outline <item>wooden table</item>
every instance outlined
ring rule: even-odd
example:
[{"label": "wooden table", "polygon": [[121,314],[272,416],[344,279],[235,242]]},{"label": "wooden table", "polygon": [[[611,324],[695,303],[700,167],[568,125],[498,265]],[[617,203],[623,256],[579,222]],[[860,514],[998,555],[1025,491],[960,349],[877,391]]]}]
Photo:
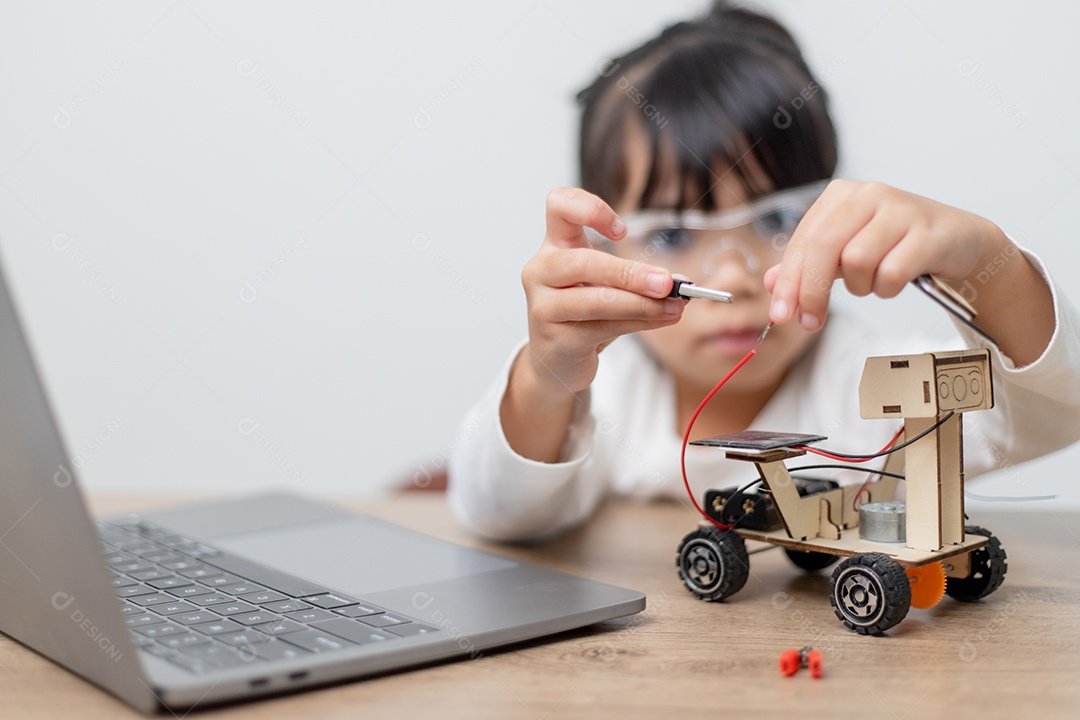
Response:
[{"label": "wooden table", "polygon": [[[642,614],[465,660],[280,698],[199,713],[203,718],[533,718],[747,718],[751,717],[908,718],[1020,718],[1080,716],[1080,512],[984,512],[971,520],[997,533],[1009,556],[1010,571],[1002,588],[984,602],[964,605],[947,597],[932,610],[915,610],[885,637],[862,637],[847,631],[834,616],[827,599],[828,575],[803,575],[776,549],[751,556],[751,580],[726,603],[703,603],[693,598],[677,580],[674,558],[679,540],[696,525],[694,516],[677,504],[638,504],[626,501],[609,504],[590,525],[551,543],[534,547],[488,546],[506,555],[647,592],[650,607]],[[141,717],[118,701],[7,638],[0,635],[0,718],[112,718]],[[343,504],[445,539],[483,547],[454,524],[441,493],[404,495]],[[814,680],[804,671],[789,679],[778,672],[778,656],[783,650],[810,644],[823,651],[825,678]],[[174,499],[93,497],[96,513],[118,513],[176,503]]]}]

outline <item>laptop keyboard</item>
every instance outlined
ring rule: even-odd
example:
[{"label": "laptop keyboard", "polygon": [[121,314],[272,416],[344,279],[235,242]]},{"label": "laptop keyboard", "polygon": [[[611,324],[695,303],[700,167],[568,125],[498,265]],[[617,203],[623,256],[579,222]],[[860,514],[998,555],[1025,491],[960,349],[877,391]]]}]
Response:
[{"label": "laptop keyboard", "polygon": [[313,653],[331,652],[433,632],[438,629],[368,602],[345,595],[167,531],[134,517],[97,524],[114,585],[137,647],[195,674],[252,663],[263,663],[294,659]]}]

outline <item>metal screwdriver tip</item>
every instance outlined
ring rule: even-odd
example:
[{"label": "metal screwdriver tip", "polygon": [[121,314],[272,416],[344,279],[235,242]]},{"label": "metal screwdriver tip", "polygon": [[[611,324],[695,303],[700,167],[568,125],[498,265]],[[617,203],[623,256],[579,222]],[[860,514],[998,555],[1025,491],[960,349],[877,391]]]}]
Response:
[{"label": "metal screwdriver tip", "polygon": [[763,330],[758,339],[758,344],[762,343],[769,331],[773,327],[773,322],[769,321]]}]

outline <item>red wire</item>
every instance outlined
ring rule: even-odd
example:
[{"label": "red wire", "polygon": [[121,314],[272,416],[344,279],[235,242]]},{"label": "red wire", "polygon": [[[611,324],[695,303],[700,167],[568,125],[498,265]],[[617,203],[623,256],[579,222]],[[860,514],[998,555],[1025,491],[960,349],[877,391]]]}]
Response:
[{"label": "red wire", "polygon": [[681,467],[684,486],[693,505],[704,518],[717,527],[725,530],[730,529],[733,525],[718,522],[706,513],[698,503],[690,487],[686,471],[685,457],[691,431],[697,418],[706,405],[721,388],[756,352],[756,347],[748,352],[717,384],[703,399],[691,417],[683,437],[681,452]]},{"label": "red wire", "polygon": [[807,446],[797,446],[794,448],[842,462],[855,463],[865,462],[878,457],[891,448],[904,431],[903,426],[894,436],[881,450],[876,453],[870,455],[860,456],[850,456],[846,457],[833,454],[827,451],[817,449]]},{"label": "red wire", "polygon": [[[853,510],[858,506],[858,502],[861,496],[869,486],[874,476],[870,475],[860,488],[854,497],[852,503]],[[903,433],[905,428],[902,426],[889,442],[876,455],[880,455],[892,447]]]},{"label": "red wire", "polygon": [[[693,413],[684,434],[681,450],[681,470],[685,489],[690,500],[694,507],[708,522],[721,529],[726,530],[730,529],[733,525],[720,523],[706,513],[698,503],[690,487],[686,469],[685,459],[691,431],[699,415],[706,405],[712,398],[738,370],[756,354],[756,346],[748,352],[716,385],[704,398]],[[892,447],[903,433],[905,428],[901,427],[889,442],[880,450],[872,455],[853,457],[843,457],[807,446],[799,446],[795,448],[839,461],[851,463],[865,462],[879,456]],[[853,504],[857,503],[858,499],[870,483],[869,478],[860,489],[853,500]]]}]

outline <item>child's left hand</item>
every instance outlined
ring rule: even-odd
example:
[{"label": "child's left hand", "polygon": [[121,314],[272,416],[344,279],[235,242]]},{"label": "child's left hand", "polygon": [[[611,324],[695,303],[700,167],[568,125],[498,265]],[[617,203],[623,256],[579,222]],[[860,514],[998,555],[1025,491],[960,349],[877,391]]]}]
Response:
[{"label": "child's left hand", "polygon": [[975,309],[980,327],[997,340],[998,348],[1019,367],[1036,361],[1047,348],[1057,323],[1049,284],[998,226],[983,217],[881,184],[836,180],[830,183],[794,232],[780,264],[769,269],[763,279],[772,297],[770,320],[780,324],[796,318],[805,329],[815,331],[823,327],[833,281],[842,277],[849,291],[860,297],[873,293],[883,298],[895,297],[914,278],[929,272],[953,286]]},{"label": "child's left hand", "polygon": [[836,180],[830,183],[794,232],[780,264],[768,270],[763,281],[773,296],[769,318],[780,324],[796,317],[803,328],[814,332],[823,326],[833,281],[842,277],[848,290],[857,297],[872,294],[891,299],[920,274],[932,273],[960,290],[966,279],[973,276],[1011,243],[998,227],[980,216],[881,184]]}]

